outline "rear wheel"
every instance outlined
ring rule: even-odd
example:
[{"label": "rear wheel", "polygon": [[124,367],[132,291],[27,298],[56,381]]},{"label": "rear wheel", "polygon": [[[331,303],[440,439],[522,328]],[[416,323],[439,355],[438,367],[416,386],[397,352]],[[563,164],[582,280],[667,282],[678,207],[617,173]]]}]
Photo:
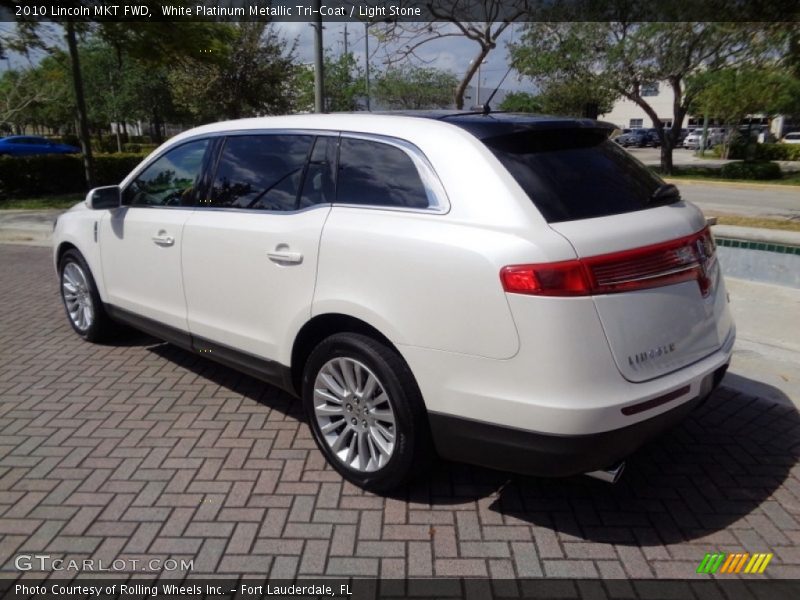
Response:
[{"label": "rear wheel", "polygon": [[85,260],[77,250],[68,250],[62,257],[59,264],[60,282],[60,293],[70,325],[82,337],[88,341],[95,342],[110,338],[117,330],[116,324],[109,318],[105,311],[90,270]]},{"label": "rear wheel", "polygon": [[331,336],[319,344],[308,359],[303,377],[303,405],[315,440],[331,465],[348,480],[365,489],[385,491],[402,485],[426,463],[435,459],[429,441],[429,430],[421,396],[414,378],[405,362],[393,349],[367,336],[351,333],[342,333]]}]

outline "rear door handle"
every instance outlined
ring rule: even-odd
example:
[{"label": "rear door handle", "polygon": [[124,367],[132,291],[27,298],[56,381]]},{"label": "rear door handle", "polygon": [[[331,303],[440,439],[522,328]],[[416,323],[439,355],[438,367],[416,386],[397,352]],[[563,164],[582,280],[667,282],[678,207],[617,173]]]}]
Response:
[{"label": "rear door handle", "polygon": [[152,237],[152,241],[156,244],[160,246],[172,246],[175,241],[174,237],[167,235],[166,231],[160,230],[156,235]]},{"label": "rear door handle", "polygon": [[303,257],[302,253],[290,251],[288,245],[284,244],[280,244],[274,249],[276,250],[267,253],[268,258],[272,261],[278,264],[298,264],[302,263]]}]

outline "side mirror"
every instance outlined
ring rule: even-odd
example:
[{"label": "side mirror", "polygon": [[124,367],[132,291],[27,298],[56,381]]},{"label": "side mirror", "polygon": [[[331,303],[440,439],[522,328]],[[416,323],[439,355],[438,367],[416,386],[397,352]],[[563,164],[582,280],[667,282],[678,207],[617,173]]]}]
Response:
[{"label": "side mirror", "polygon": [[121,188],[117,185],[109,186],[94,188],[87,194],[86,202],[89,208],[97,210],[116,208],[121,205]]}]

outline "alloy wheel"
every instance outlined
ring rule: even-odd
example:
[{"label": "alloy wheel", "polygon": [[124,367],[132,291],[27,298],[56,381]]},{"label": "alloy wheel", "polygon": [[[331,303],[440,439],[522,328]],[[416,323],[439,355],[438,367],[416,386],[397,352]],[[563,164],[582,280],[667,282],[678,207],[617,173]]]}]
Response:
[{"label": "alloy wheel", "polygon": [[94,321],[94,308],[87,276],[79,265],[74,262],[70,262],[65,265],[62,274],[62,293],[69,317],[74,325],[81,331],[86,331],[91,327]]},{"label": "alloy wheel", "polygon": [[365,365],[357,360],[346,357],[337,357],[326,362],[319,371],[314,382],[313,399],[314,414],[322,437],[336,458],[345,465],[360,472],[372,472],[382,468],[388,463],[394,453],[397,434],[395,414],[392,406],[392,402],[383,385],[372,371]]}]

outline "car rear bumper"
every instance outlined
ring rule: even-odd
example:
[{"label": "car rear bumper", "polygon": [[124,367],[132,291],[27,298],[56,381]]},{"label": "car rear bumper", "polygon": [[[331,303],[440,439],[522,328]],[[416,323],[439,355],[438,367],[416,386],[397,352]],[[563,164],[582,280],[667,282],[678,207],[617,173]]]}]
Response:
[{"label": "car rear bumper", "polygon": [[703,393],[656,416],[618,429],[585,435],[556,435],[525,430],[439,413],[429,413],[429,419],[432,433],[437,450],[442,458],[523,474],[548,477],[564,477],[603,469],[628,456],[646,442],[676,425],[705,400],[721,380],[727,368],[726,363],[707,376],[707,384],[702,386]]}]

